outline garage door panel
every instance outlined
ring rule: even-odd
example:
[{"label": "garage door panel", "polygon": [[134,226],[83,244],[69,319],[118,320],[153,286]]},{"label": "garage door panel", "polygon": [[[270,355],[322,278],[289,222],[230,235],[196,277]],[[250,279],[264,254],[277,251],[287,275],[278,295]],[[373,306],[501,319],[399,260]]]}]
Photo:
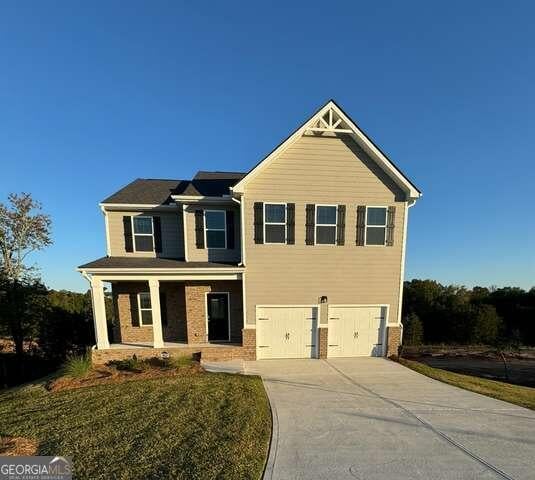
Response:
[{"label": "garage door panel", "polygon": [[317,340],[317,326],[318,316],[317,307],[268,306],[257,308],[257,359],[278,358],[310,358],[316,356]]},{"label": "garage door panel", "polygon": [[383,356],[383,341],[386,319],[386,307],[347,305],[349,306],[329,306],[328,348],[328,357],[379,356]]}]

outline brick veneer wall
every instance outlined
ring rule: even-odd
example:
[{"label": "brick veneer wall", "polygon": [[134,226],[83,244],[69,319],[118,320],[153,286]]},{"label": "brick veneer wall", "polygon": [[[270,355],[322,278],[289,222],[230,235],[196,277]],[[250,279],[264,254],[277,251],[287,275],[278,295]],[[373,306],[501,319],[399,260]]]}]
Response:
[{"label": "brick veneer wall", "polygon": [[[167,325],[163,325],[163,331],[164,341],[173,342],[203,343],[207,341],[206,322],[206,311],[205,292],[230,292],[230,311],[231,341],[237,343],[242,342],[243,313],[242,290],[241,281],[192,281],[190,282],[160,282],[160,291],[165,293],[167,317]],[[119,343],[138,342],[153,343],[153,331],[152,326],[139,326],[139,315],[137,305],[137,293],[149,291],[148,283],[144,282],[116,282],[112,286],[116,323],[114,327],[114,341]]]},{"label": "brick veneer wall", "polygon": [[[142,282],[122,282],[113,284],[112,288],[114,303],[116,322],[114,326],[114,340],[118,342],[153,342],[153,331],[152,326],[139,326],[139,315],[137,305],[137,294],[141,292],[149,292],[148,283]],[[184,285],[176,282],[161,282],[159,290],[165,294],[167,317],[167,325],[162,325],[164,341],[186,341],[186,314],[184,296]]]},{"label": "brick veneer wall", "polygon": [[243,329],[242,332],[243,344],[244,359],[249,360],[256,360],[256,329]]},{"label": "brick veneer wall", "polygon": [[321,326],[318,330],[318,358],[323,359],[327,358],[328,344],[328,328],[322,327]]},{"label": "brick veneer wall", "polygon": [[202,343],[207,341],[206,320],[206,293],[213,292],[229,292],[230,306],[230,327],[231,341],[237,343],[242,341],[243,314],[242,285],[240,281],[187,281],[185,284],[185,295],[187,326],[187,335],[188,343]]},{"label": "brick veneer wall", "polygon": [[389,357],[398,354],[398,348],[400,344],[401,340],[401,327],[397,326],[392,326],[387,328],[387,351],[386,356]]}]

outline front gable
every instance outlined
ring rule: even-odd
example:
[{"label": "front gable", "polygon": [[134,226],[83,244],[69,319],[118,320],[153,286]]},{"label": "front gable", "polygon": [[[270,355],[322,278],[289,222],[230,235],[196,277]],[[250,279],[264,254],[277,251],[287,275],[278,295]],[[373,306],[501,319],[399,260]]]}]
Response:
[{"label": "front gable", "polygon": [[[356,181],[372,182],[376,176],[376,183],[382,185],[395,194],[396,200],[416,200],[422,194],[408,179],[342,110],[335,102],[331,100],[284,141],[232,188],[232,192],[238,195],[243,194],[246,188],[257,186],[261,178],[277,183],[271,185],[271,189],[276,189],[280,183],[301,181],[314,179],[318,180],[318,176],[328,183],[330,188],[335,188],[336,176],[340,177],[341,184],[347,183],[349,177]],[[368,175],[362,175],[364,167]],[[356,174],[360,167],[361,175]],[[353,165],[352,160],[358,160]]]}]

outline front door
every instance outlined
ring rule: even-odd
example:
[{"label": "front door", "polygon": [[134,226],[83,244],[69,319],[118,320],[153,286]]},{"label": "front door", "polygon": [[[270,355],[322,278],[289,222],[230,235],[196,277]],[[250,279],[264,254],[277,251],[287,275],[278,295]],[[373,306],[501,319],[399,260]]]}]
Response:
[{"label": "front door", "polygon": [[229,294],[225,293],[209,293],[207,296],[207,308],[208,330],[208,341],[230,341],[229,330]]}]

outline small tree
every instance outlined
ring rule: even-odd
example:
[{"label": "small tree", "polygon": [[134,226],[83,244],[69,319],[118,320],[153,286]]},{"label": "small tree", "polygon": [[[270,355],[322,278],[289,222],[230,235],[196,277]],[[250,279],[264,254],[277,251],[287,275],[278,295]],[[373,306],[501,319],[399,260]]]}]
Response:
[{"label": "small tree", "polygon": [[472,322],[472,326],[471,339],[473,343],[491,345],[497,342],[502,326],[502,320],[498,315],[494,306],[485,304],[475,306]]},{"label": "small tree", "polygon": [[30,194],[23,193],[8,195],[8,205],[0,203],[0,322],[13,338],[17,354],[23,354],[23,340],[32,335],[36,329],[40,310],[39,306],[46,290],[39,280],[36,267],[27,263],[29,255],[51,244],[51,221],[49,216],[41,213],[41,204],[33,199]]},{"label": "small tree", "polygon": [[404,329],[403,336],[403,342],[408,345],[421,345],[423,341],[423,328],[422,323],[419,318],[415,313],[412,313],[407,316],[403,322]]}]

